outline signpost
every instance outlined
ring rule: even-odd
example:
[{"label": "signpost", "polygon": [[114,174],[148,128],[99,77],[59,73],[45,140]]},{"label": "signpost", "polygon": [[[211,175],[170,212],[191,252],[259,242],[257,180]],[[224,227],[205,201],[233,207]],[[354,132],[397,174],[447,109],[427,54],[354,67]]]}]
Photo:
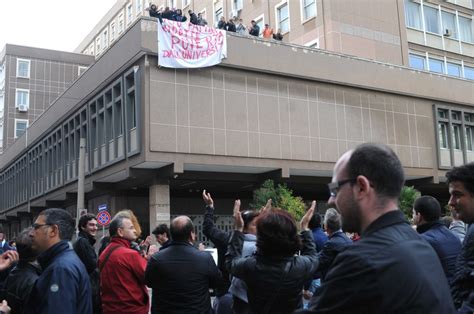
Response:
[{"label": "signpost", "polygon": [[105,204],[101,204],[103,205],[99,205],[98,208],[99,211],[96,217],[97,223],[102,226],[102,234],[104,238],[105,232],[105,226],[109,224],[111,220],[111,216],[109,212],[107,210],[107,205]]}]

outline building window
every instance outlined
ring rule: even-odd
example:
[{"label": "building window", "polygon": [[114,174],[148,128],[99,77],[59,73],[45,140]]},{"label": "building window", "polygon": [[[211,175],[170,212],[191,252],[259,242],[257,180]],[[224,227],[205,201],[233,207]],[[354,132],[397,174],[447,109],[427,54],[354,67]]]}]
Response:
[{"label": "building window", "polygon": [[460,77],[461,77],[461,66],[458,64],[448,62],[447,65],[447,74],[451,76]]},{"label": "building window", "polygon": [[[182,3],[182,8],[186,8],[190,3],[190,0],[183,0]],[[243,0],[239,0],[241,1]]]},{"label": "building window", "polygon": [[260,29],[259,34],[259,36],[261,36],[264,28],[264,16],[263,14],[261,15],[255,19],[256,24],[259,28]]},{"label": "building window", "polygon": [[90,55],[94,55],[94,43],[91,43],[90,47],[89,45],[89,53]]},{"label": "building window", "polygon": [[29,78],[30,76],[30,60],[24,59],[17,59],[17,77],[25,78]]},{"label": "building window", "polygon": [[424,6],[424,10],[425,30],[432,33],[438,34],[440,33],[439,28],[439,23],[438,10],[434,8],[428,6]]},{"label": "building window", "polygon": [[243,6],[243,0],[233,0],[233,6],[236,11],[238,11],[242,10]]},{"label": "building window", "polygon": [[110,40],[112,43],[115,39],[115,33],[116,31],[115,26],[115,22],[112,22],[110,25]]},{"label": "building window", "polygon": [[137,16],[141,14],[142,12],[142,0],[136,0],[136,14]]},{"label": "building window", "polygon": [[466,138],[466,150],[469,151],[473,151],[474,145],[474,127],[470,126],[466,126],[465,128]]},{"label": "building window", "polygon": [[456,24],[456,19],[455,14],[443,11],[442,12],[443,33],[445,36],[449,36],[451,38],[456,39],[458,38],[458,34]]},{"label": "building window", "polygon": [[98,37],[96,39],[96,53],[99,54],[101,53],[101,39],[102,38]]},{"label": "building window", "polygon": [[426,69],[425,58],[422,56],[417,55],[413,54],[410,54],[409,57],[409,61],[410,67],[416,69],[420,70],[424,70]]},{"label": "building window", "polygon": [[319,39],[314,39],[316,40],[313,40],[305,44],[304,46],[311,48],[319,48]]},{"label": "building window", "polygon": [[461,148],[461,126],[456,124],[454,124],[452,125],[453,135],[453,145],[454,149],[460,150]]},{"label": "building window", "polygon": [[107,29],[103,31],[102,36],[102,45],[103,49],[106,49],[108,46],[108,33]]},{"label": "building window", "polygon": [[118,33],[121,34],[124,30],[124,15],[122,12],[120,15],[119,13],[118,22]]},{"label": "building window", "polygon": [[430,58],[429,59],[429,69],[431,72],[442,73],[440,74],[444,73],[444,61],[436,59]]},{"label": "building window", "polygon": [[130,5],[127,5],[127,10],[126,8],[127,16],[127,25],[129,25],[132,21],[133,16],[132,13],[132,4],[128,4]]},{"label": "building window", "polygon": [[469,67],[465,66],[464,69],[464,76],[465,78],[470,80],[474,80],[474,67]]},{"label": "building window", "polygon": [[28,126],[28,120],[24,119],[15,119],[15,138],[17,138],[26,132],[26,130]]},{"label": "building window", "polygon": [[29,108],[29,90],[25,89],[16,89],[16,98],[15,105],[17,109],[20,106],[27,106],[25,107]]},{"label": "building window", "polygon": [[223,10],[221,6],[220,8],[216,9],[214,16],[215,22],[215,27],[217,27],[217,25],[221,17],[222,15],[223,17]]},{"label": "building window", "polygon": [[78,67],[78,76],[82,75],[88,68],[89,67],[79,66]]},{"label": "building window", "polygon": [[439,125],[439,140],[440,148],[444,149],[448,149],[449,148],[448,137],[448,128],[447,123],[443,122],[440,122]]},{"label": "building window", "polygon": [[473,26],[472,19],[467,18],[460,16],[459,15],[460,38],[461,40],[467,42],[472,43],[474,42],[473,37],[473,32],[472,30]]},{"label": "building window", "polygon": [[316,16],[316,0],[302,0],[301,4],[302,8],[303,16],[303,20],[307,20],[315,16]]},{"label": "building window", "polygon": [[421,20],[420,5],[419,3],[414,2],[410,1],[406,1],[405,4],[405,13],[406,25],[413,28],[420,29],[422,28]]},{"label": "building window", "polygon": [[283,34],[289,32],[290,28],[289,11],[289,7],[287,2],[284,3],[276,7],[276,11],[277,21],[278,30]]}]

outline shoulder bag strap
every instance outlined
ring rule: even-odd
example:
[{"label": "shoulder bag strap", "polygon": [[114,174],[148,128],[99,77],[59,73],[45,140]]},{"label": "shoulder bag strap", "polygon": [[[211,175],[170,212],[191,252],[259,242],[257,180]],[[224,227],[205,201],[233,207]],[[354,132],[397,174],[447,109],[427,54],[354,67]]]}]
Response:
[{"label": "shoulder bag strap", "polygon": [[285,268],[280,279],[280,285],[277,285],[277,287],[274,293],[265,305],[263,312],[265,314],[270,313],[271,306],[272,306],[279,292],[289,271],[291,264],[292,260],[291,259],[286,263]]},{"label": "shoulder bag strap", "polygon": [[117,249],[121,247],[120,245],[116,245],[114,246],[109,250],[107,255],[105,256],[104,260],[100,266],[99,267],[99,271],[101,272],[113,252]]}]

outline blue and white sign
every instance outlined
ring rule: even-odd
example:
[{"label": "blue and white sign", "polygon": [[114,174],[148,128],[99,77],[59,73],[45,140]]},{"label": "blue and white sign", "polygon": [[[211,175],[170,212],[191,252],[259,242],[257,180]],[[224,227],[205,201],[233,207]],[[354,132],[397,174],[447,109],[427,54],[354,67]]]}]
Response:
[{"label": "blue and white sign", "polygon": [[101,204],[98,206],[98,210],[99,212],[102,211],[106,211],[107,209],[107,204]]}]

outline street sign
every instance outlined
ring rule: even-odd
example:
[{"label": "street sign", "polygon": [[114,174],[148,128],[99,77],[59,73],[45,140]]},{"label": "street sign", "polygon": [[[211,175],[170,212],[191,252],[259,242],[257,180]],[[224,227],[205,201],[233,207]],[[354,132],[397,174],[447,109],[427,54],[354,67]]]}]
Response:
[{"label": "street sign", "polygon": [[97,214],[96,218],[99,225],[104,226],[109,224],[111,220],[111,218],[110,214],[106,211],[101,211]]},{"label": "street sign", "polygon": [[102,211],[106,211],[107,209],[107,204],[101,204],[98,206],[98,210],[99,212]]}]

